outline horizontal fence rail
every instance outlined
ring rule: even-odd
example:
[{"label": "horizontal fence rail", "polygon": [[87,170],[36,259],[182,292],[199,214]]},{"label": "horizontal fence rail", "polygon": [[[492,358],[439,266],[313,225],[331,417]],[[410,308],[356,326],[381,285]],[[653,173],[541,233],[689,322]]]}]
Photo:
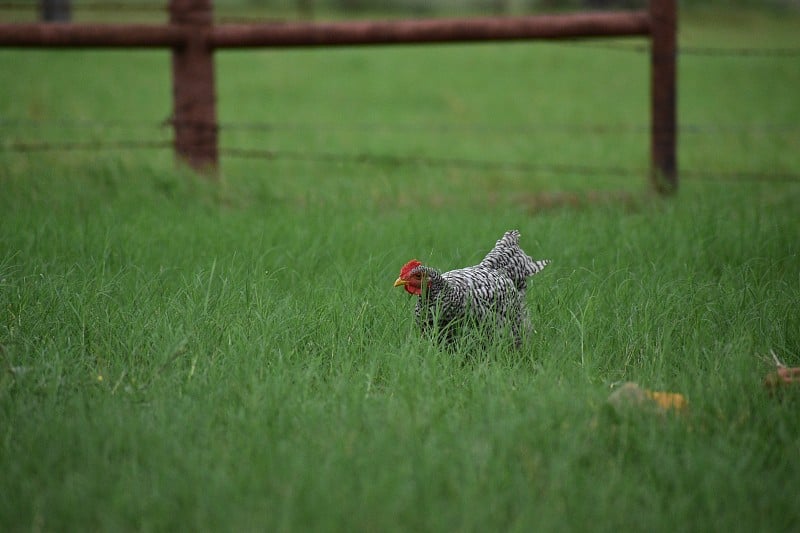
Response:
[{"label": "horizontal fence rail", "polygon": [[189,29],[167,25],[129,24],[84,24],[74,23],[66,24],[21,23],[17,24],[0,24],[0,46],[13,47],[44,48],[167,48],[183,46],[192,33]]},{"label": "horizontal fence rail", "polygon": [[649,17],[644,13],[602,13],[504,18],[454,19],[312,23],[287,23],[267,25],[228,24],[215,28],[209,37],[212,45],[220,48],[325,46],[348,45],[426,44],[456,42],[527,40],[540,39],[566,39],[609,36],[644,36],[650,33]]},{"label": "horizontal fence rail", "polygon": [[211,0],[169,0],[169,24],[0,24],[0,46],[15,47],[89,48],[172,48],[173,110],[174,147],[177,155],[195,169],[216,175],[219,155],[213,51],[226,48],[293,47],[452,43],[546,39],[559,40],[586,38],[646,36],[650,38],[651,88],[651,180],[659,192],[671,192],[677,188],[676,122],[676,0],[650,0],[648,10],[511,17],[381,21],[264,23],[260,24],[214,24]]},{"label": "horizontal fence rail", "polygon": [[140,24],[107,24],[85,23],[57,24],[33,23],[0,24],[0,46],[15,47],[99,48],[114,47],[146,48],[181,46],[191,38],[199,38],[207,48],[288,47],[456,43],[483,41],[499,41],[646,36],[651,34],[650,16],[645,12],[592,13],[514,17],[498,17],[387,21],[295,22],[259,24],[230,23],[212,26],[199,34],[192,28],[178,25]]}]

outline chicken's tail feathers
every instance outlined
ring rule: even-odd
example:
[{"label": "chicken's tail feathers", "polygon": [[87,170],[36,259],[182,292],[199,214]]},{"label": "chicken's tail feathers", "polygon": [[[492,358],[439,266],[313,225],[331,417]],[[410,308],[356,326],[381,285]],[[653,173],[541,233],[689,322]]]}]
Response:
[{"label": "chicken's tail feathers", "polygon": [[480,263],[481,266],[505,272],[517,285],[524,287],[526,278],[539,272],[551,262],[547,260],[534,260],[523,251],[519,244],[520,233],[517,229],[506,232],[497,242],[495,246]]},{"label": "chicken's tail feathers", "polygon": [[532,260],[532,272],[528,275],[532,275],[537,273],[544,269],[551,262],[548,258],[544,260]]}]

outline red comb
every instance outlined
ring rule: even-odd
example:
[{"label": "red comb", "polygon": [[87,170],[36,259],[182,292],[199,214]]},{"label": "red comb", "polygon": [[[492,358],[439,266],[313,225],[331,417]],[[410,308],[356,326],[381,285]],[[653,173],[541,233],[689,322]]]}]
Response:
[{"label": "red comb", "polygon": [[410,271],[422,264],[421,262],[415,259],[412,259],[403,266],[400,272],[400,277],[402,278],[406,276]]}]

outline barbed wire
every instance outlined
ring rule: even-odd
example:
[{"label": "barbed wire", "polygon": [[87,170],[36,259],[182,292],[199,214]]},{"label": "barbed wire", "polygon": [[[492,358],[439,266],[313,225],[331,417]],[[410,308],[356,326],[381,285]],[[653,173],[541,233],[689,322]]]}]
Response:
[{"label": "barbed wire", "polygon": [[[554,133],[604,135],[635,134],[649,134],[652,130],[650,124],[622,123],[611,124],[583,123],[538,123],[534,124],[514,123],[485,123],[477,122],[457,123],[407,122],[357,122],[353,123],[341,122],[224,122],[218,127],[222,131],[264,131],[268,132],[297,130],[326,131],[374,131],[378,130],[399,131],[433,131],[447,133],[468,132],[482,134],[489,133],[512,134],[549,134]],[[760,124],[742,123],[713,124],[689,123],[678,125],[678,133],[691,135],[756,133],[763,134],[800,132],[800,123],[764,123]]]},{"label": "barbed wire", "polygon": [[109,120],[78,119],[65,117],[59,118],[37,119],[13,118],[0,118],[0,128],[27,128],[64,130],[103,129],[123,128],[130,129],[136,128],[147,129],[151,129],[171,127],[171,122],[164,121],[160,122],[137,120],[127,120],[121,119]]},{"label": "barbed wire", "polygon": [[[223,122],[216,127],[221,132],[358,131],[372,133],[379,131],[397,132],[416,131],[432,131],[442,133],[455,133],[464,132],[478,134],[494,133],[501,134],[565,134],[610,135],[631,134],[642,135],[652,133],[651,125],[644,123],[585,123],[573,122],[539,123],[458,122],[399,121],[387,122],[379,121],[333,122],[317,121],[309,122],[269,121]],[[0,118],[0,128],[31,129],[57,131],[82,130],[136,129],[171,131],[173,126],[208,127],[193,121],[178,121],[167,119],[159,122],[140,120],[104,120],[74,119],[63,117],[47,119]],[[800,133],[800,123],[793,122],[731,123],[683,123],[678,125],[678,133],[682,135],[733,134],[752,133],[762,135]]]},{"label": "barbed wire", "polygon": [[548,171],[561,174],[570,173],[579,173],[597,175],[606,174],[629,175],[643,175],[640,170],[620,167],[599,167],[573,164],[565,165],[541,165],[522,162],[472,159],[468,158],[397,155],[392,154],[323,152],[309,152],[285,150],[223,148],[219,151],[221,156],[249,159],[276,160],[287,160],[326,163],[347,163],[383,166],[413,166],[459,168],[467,169],[521,172],[535,172]]},{"label": "barbed wire", "polygon": [[[363,164],[381,166],[415,166],[455,168],[490,171],[504,171],[522,173],[543,173],[561,175],[575,175],[606,176],[611,175],[631,177],[640,177],[649,175],[648,169],[611,166],[602,166],[571,164],[547,164],[445,157],[407,156],[388,154],[362,153],[305,152],[285,150],[222,148],[219,152],[220,156],[227,157],[268,160],[289,160],[306,162]],[[779,182],[783,181],[800,182],[800,173],[780,172],[763,173],[759,172],[736,171],[730,172],[693,169],[679,172],[681,176],[696,179],[710,178],[714,180],[725,180]]]},{"label": "barbed wire", "polygon": [[800,47],[770,48],[746,48],[742,47],[736,48],[712,47],[678,47],[678,54],[688,56],[725,57],[756,58],[791,58],[800,57]]},{"label": "barbed wire", "polygon": [[[381,166],[410,166],[440,168],[453,168],[484,171],[536,174],[641,177],[649,175],[649,170],[642,168],[572,164],[555,164],[476,159],[457,157],[442,157],[373,153],[319,152],[288,150],[250,149],[221,147],[218,154],[224,158],[252,159],[266,161],[289,161],[328,164],[351,164]],[[0,144],[0,152],[14,153],[92,151],[103,152],[174,149],[174,143],[170,141],[121,140],[117,141],[75,142],[13,142]],[[679,177],[696,181],[753,182],[785,182],[800,183],[800,173],[781,171],[766,172],[748,171],[728,171],[690,168],[681,170]]]},{"label": "barbed wire", "polygon": [[0,143],[0,151],[25,153],[53,151],[57,152],[78,151],[108,151],[152,149],[172,149],[175,144],[171,141],[118,140],[120,141],[76,141],[60,142],[38,141],[19,141]]},{"label": "barbed wire", "polygon": [[[731,57],[754,58],[787,58],[800,57],[800,47],[726,47],[704,46],[678,46],[675,53],[679,56]],[[628,44],[616,42],[607,42],[576,40],[570,41],[560,41],[554,44],[571,47],[587,48],[644,54],[650,52],[650,44]]]}]

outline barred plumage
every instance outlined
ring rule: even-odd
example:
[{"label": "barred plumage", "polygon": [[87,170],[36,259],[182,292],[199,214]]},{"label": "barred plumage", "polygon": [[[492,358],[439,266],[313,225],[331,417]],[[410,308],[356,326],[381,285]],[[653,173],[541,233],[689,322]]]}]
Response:
[{"label": "barred plumage", "polygon": [[423,265],[414,259],[405,264],[394,286],[404,286],[406,291],[419,296],[415,310],[416,321],[424,332],[435,327],[449,339],[453,336],[453,325],[468,320],[489,331],[496,328],[509,328],[518,345],[523,332],[531,327],[528,311],[525,305],[525,293],[527,286],[527,278],[540,271],[548,264],[549,260],[535,261],[519,247],[519,230],[507,231],[482,261],[477,265],[440,274],[434,269]]}]

